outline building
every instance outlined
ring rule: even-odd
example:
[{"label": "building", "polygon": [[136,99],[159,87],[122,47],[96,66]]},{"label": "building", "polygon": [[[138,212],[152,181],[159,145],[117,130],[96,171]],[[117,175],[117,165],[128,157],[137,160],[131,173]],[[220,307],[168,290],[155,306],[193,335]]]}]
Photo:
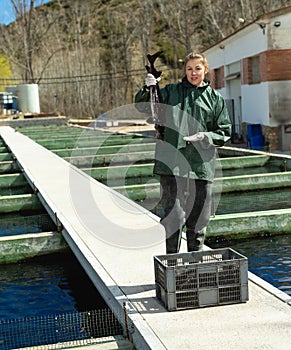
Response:
[{"label": "building", "polygon": [[238,30],[204,51],[211,69],[210,73],[213,86],[223,95],[227,102],[233,125],[233,141],[241,139],[248,141],[248,125],[260,124],[264,140],[264,146],[272,150],[289,151],[291,142],[291,14],[291,6],[287,6],[259,17],[255,20],[249,22],[244,19],[238,19],[243,25]]}]

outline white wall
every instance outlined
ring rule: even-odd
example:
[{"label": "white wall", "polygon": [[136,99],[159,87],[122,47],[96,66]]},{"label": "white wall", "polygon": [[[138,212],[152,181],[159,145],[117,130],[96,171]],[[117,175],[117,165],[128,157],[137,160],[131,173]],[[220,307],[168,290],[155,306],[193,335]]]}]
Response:
[{"label": "white wall", "polygon": [[273,82],[269,82],[269,94],[271,103],[270,104],[270,124],[273,126],[277,126],[278,124],[282,124],[291,123],[291,81],[275,81]]},{"label": "white wall", "polygon": [[[288,13],[281,16],[276,17],[275,19],[271,19],[269,26],[268,24],[269,44],[269,49],[290,49],[291,47],[290,32],[291,34],[291,13]],[[280,21],[281,25],[278,27],[274,26],[275,21]]]},{"label": "white wall", "polygon": [[224,99],[229,98],[227,97],[226,88],[222,88],[224,89],[217,89],[218,93],[219,91],[220,93]]},{"label": "white wall", "polygon": [[239,77],[238,79],[233,79],[226,82],[226,85],[228,93],[228,98],[236,98],[241,96],[241,85]]},{"label": "white wall", "polygon": [[[216,45],[204,51],[209,63],[210,69],[212,69],[233,63],[243,58],[253,56],[261,52],[263,52],[269,49],[291,49],[291,43],[290,37],[291,29],[291,13],[286,13],[267,20],[265,21],[267,22],[264,35],[262,30],[257,23],[252,23],[238,31]],[[276,21],[281,22],[280,26],[276,26],[274,25]]]},{"label": "white wall", "polygon": [[262,83],[258,85],[242,85],[241,89],[242,93],[242,122],[253,123],[259,123],[264,125],[269,126],[269,94],[268,83]]},{"label": "white wall", "polygon": [[[210,69],[214,69],[223,66],[239,61],[243,58],[253,56],[267,49],[267,32],[264,36],[262,30],[256,24],[252,24],[235,35],[225,39],[224,41],[208,50],[204,51],[205,56],[207,57]],[[219,48],[223,46],[223,49]]]}]

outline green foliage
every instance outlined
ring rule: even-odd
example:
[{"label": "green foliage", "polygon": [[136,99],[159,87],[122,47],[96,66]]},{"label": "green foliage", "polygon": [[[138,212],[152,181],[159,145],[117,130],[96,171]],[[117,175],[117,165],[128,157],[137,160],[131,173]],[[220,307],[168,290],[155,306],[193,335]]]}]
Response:
[{"label": "green foliage", "polygon": [[10,64],[7,58],[2,54],[1,56],[0,54],[0,89],[1,91],[5,91],[6,86],[10,83],[9,82],[8,80],[6,85],[2,80],[3,79],[7,80],[11,78],[12,78],[11,67],[10,69]]},{"label": "green foliage", "polygon": [[163,51],[163,53],[161,56],[161,60],[167,65],[171,67],[176,67],[178,62],[177,63],[177,59],[183,58],[187,55],[186,54],[185,48],[180,45],[176,43],[175,46],[166,38],[158,38],[157,41],[157,45],[158,43],[159,50]]},{"label": "green foliage", "polygon": [[155,22],[154,27],[154,34],[156,35],[160,35],[162,33],[166,32],[169,28],[168,24],[165,19],[158,18]]}]

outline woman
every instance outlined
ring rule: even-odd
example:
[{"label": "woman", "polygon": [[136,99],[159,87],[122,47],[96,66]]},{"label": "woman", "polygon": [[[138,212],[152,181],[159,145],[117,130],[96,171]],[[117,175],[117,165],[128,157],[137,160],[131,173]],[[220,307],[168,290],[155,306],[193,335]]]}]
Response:
[{"label": "woman", "polygon": [[[206,229],[210,219],[211,209],[212,184],[215,170],[215,147],[222,146],[230,139],[231,131],[231,124],[225,102],[221,95],[211,87],[209,83],[205,81],[205,77],[209,70],[207,61],[203,54],[192,52],[185,58],[184,71],[185,75],[181,82],[167,85],[160,90],[161,102],[158,115],[159,123],[157,128],[162,136],[157,140],[155,159],[154,173],[160,175],[161,195],[161,202],[164,212],[161,223],[165,228],[166,234],[166,250],[167,254],[179,252],[183,227],[186,227],[187,248],[189,252],[201,250],[205,239]],[[145,85],[136,95],[135,100],[137,109],[144,112],[148,109],[148,105],[140,102],[150,102],[149,87],[157,85],[157,79],[151,74],[147,74]]]}]

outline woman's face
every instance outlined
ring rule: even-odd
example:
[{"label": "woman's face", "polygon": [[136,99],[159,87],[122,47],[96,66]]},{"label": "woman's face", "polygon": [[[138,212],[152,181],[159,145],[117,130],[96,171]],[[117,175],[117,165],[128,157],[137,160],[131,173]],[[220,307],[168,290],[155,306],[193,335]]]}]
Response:
[{"label": "woman's face", "polygon": [[201,86],[205,77],[205,75],[208,71],[208,68],[206,67],[202,64],[200,59],[190,59],[186,64],[185,69],[185,73],[188,81],[193,85],[197,86]]}]

